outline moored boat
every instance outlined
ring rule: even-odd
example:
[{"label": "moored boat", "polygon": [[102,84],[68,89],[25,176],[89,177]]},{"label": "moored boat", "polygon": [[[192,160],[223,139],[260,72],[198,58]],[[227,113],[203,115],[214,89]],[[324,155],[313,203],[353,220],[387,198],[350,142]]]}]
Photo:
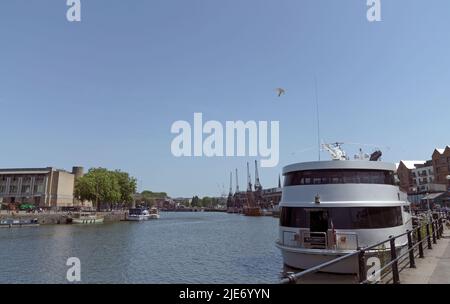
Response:
[{"label": "moored boat", "polygon": [[0,220],[0,228],[12,228],[31,227],[35,227],[39,226],[39,224],[38,219],[23,220],[15,219],[6,219],[4,220]]},{"label": "moored boat", "polygon": [[245,206],[243,209],[243,214],[246,216],[262,216],[263,214],[263,213],[260,207],[256,206]]},{"label": "moored boat", "polygon": [[[283,168],[285,178],[280,205],[279,239],[275,245],[281,250],[284,262],[288,266],[299,269],[307,269],[379,242],[412,229],[412,218],[409,204],[405,193],[401,192],[395,180],[396,164],[381,162],[375,156],[368,159],[349,160],[338,144],[330,148],[333,160],[292,164]],[[358,264],[356,258],[348,259],[322,270],[326,272],[341,273],[358,273]],[[407,236],[396,238],[395,245],[397,250],[407,245]],[[390,250],[388,247],[380,250]]]},{"label": "moored boat", "polygon": [[127,221],[139,221],[148,220],[149,218],[149,212],[147,209],[141,208],[130,208],[128,211],[126,218]]},{"label": "moored boat", "polygon": [[160,217],[160,215],[158,209],[156,207],[152,207],[150,210],[149,215],[149,219],[159,219]]},{"label": "moored boat", "polygon": [[72,223],[75,224],[98,224],[103,223],[104,219],[103,217],[98,215],[94,212],[80,212],[75,214],[72,218]]}]

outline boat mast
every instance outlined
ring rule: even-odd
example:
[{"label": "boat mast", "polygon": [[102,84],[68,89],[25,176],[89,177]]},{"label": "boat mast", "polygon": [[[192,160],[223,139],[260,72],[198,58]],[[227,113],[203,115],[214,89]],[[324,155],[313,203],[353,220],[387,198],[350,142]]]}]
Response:
[{"label": "boat mast", "polygon": [[233,193],[232,192],[232,172],[230,172],[230,185],[229,190],[229,194],[231,197]]},{"label": "boat mast", "polygon": [[239,189],[238,176],[238,170],[237,168],[235,169],[236,175],[236,189],[235,193],[239,193]]}]

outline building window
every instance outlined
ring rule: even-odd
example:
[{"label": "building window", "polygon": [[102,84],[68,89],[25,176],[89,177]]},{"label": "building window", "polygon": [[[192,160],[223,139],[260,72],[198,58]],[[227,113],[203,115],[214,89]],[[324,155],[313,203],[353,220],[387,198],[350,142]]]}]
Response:
[{"label": "building window", "polygon": [[6,187],[2,185],[0,185],[0,193],[4,193],[6,189]]},{"label": "building window", "polygon": [[9,191],[9,193],[17,193],[17,186],[13,185],[11,185]]},{"label": "building window", "polygon": [[42,184],[38,184],[34,185],[33,193],[34,191],[35,195],[37,193],[43,193],[44,191],[44,185]]},{"label": "building window", "polygon": [[31,192],[31,186],[29,185],[23,185],[21,191],[22,194],[30,194]]}]

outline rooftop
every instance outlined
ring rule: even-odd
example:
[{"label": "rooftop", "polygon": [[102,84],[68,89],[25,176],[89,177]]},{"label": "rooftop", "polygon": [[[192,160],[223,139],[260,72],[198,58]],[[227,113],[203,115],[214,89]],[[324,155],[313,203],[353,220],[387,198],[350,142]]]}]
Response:
[{"label": "rooftop", "polygon": [[445,148],[436,148],[435,151],[436,151],[440,154],[443,154],[444,153],[446,149],[450,149],[450,146],[447,145]]},{"label": "rooftop", "polygon": [[416,165],[422,165],[426,163],[426,161],[418,160],[413,160],[405,161],[407,160],[402,160],[401,163],[402,163],[409,169],[415,169],[416,167]]},{"label": "rooftop", "polygon": [[345,169],[368,170],[378,170],[395,171],[395,164],[377,161],[350,160],[333,160],[329,161],[307,162],[293,164],[283,167],[283,174],[290,172],[296,171],[317,170],[340,169]]},{"label": "rooftop", "polygon": [[56,169],[52,167],[47,167],[45,168],[6,168],[0,169],[0,174],[46,174],[52,171],[68,172],[68,171],[60,169]]}]

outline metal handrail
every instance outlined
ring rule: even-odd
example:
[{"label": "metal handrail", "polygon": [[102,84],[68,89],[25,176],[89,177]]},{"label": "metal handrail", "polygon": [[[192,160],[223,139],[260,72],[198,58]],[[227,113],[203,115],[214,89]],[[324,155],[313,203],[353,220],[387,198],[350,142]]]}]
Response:
[{"label": "metal handrail", "polygon": [[[428,235],[422,240],[413,245],[413,246],[399,256],[392,260],[377,271],[371,276],[376,276],[377,274],[381,274],[384,270],[396,263],[403,257],[410,254],[411,251],[414,251],[415,247],[422,245],[423,242],[427,241],[433,237],[432,233],[431,235]],[[415,232],[415,230],[418,230],[421,234],[420,230],[423,226],[421,225],[406,233],[407,234]],[[361,284],[364,284],[371,283],[371,280],[367,279],[366,280],[361,282]],[[441,218],[440,218],[430,222],[433,223],[438,223]],[[444,224],[440,224],[437,228],[442,228]],[[440,231],[435,230],[436,235]],[[395,238],[402,236],[400,235],[396,237]],[[429,224],[431,223],[427,223],[427,225]],[[395,282],[393,283],[397,283],[399,282]]]},{"label": "metal handrail", "polygon": [[[413,252],[416,247],[419,247],[419,258],[423,254],[423,250],[422,246],[424,242],[428,242],[428,248],[431,249],[431,237],[436,242],[437,235],[442,235],[444,225],[442,221],[444,219],[448,219],[448,214],[442,217],[443,213],[438,213],[438,219],[433,220],[429,218],[424,227],[428,227],[425,238],[419,240],[398,257],[396,256],[392,259],[392,254],[396,255],[395,249],[395,240],[403,236],[408,235],[408,247],[410,246],[411,238],[411,234],[417,232],[421,234],[421,230],[424,226],[424,223],[413,229],[396,236],[392,236],[388,239],[355,251],[321,264],[300,272],[289,275],[278,283],[283,284],[294,283],[306,275],[320,271],[322,269],[357,255],[359,256],[359,279],[361,284],[366,284],[370,282],[367,278],[364,262],[364,254],[368,251],[372,250],[388,242],[393,243],[393,251],[391,245],[391,261],[371,276],[374,276],[383,271],[389,267],[393,268],[394,283],[399,283],[398,275],[399,273],[397,264],[400,259],[408,254],[412,251]],[[410,265],[414,265],[414,253],[411,258]],[[430,223],[433,228],[433,232],[430,233],[429,228]]]}]

